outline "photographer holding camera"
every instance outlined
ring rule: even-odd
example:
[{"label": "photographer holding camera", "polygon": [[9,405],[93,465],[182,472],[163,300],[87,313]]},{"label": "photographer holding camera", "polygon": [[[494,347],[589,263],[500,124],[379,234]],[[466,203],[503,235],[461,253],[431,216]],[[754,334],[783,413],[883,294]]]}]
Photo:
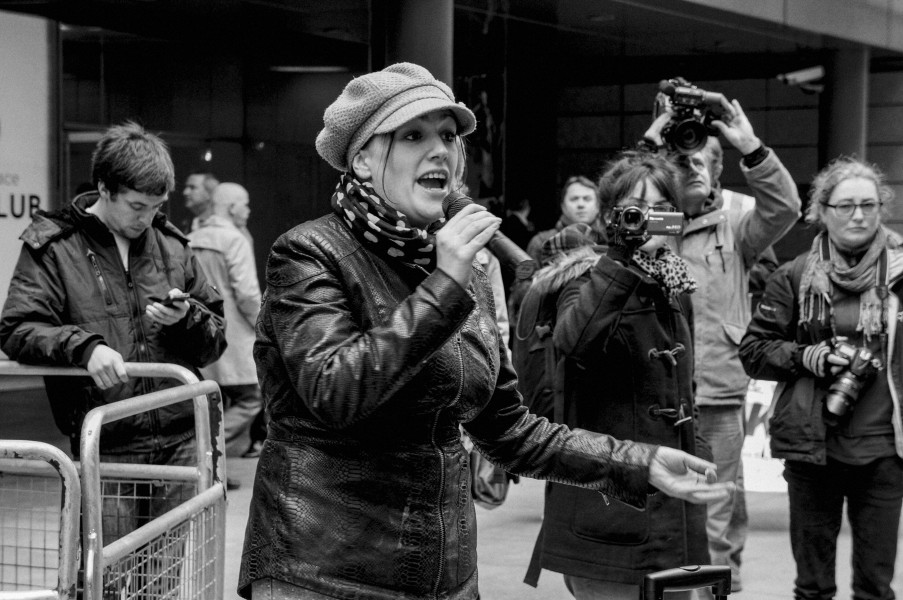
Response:
[{"label": "photographer holding camera", "polygon": [[[680,78],[660,83],[655,120],[644,137],[646,144],[677,154],[685,175],[677,203],[686,220],[683,235],[676,239],[675,252],[685,260],[698,288],[692,297],[694,320],[696,402],[699,410],[699,433],[711,445],[720,481],[736,482],[738,491],[730,498],[708,505],[707,533],[712,564],[731,566],[733,591],[741,590],[740,566],[747,533],[747,516],[742,483],[742,448],[745,437],[745,401],[749,380],[739,360],[738,346],[751,317],[749,286],[750,273],[763,253],[790,230],[799,217],[801,204],[794,180],[775,154],[759,140],[738,101],[728,102],[724,95],[697,89]],[[751,210],[741,202],[726,203],[719,181],[722,169],[719,133],[742,155],[741,170],[755,200]]]},{"label": "photographer holding camera", "polygon": [[[600,197],[612,215],[607,229],[610,244],[604,256],[596,254],[602,247],[578,247],[537,273],[525,299],[524,308],[549,304],[532,296],[537,293],[558,301],[552,332],[555,354],[556,418],[572,427],[669,447],[705,457],[711,455],[695,436],[692,381],[693,361],[689,295],[696,286],[683,260],[671,252],[664,235],[679,235],[682,221],[675,207],[681,174],[665,156],[644,152],[626,152],[612,161],[599,181]],[[671,497],[655,496],[643,513],[595,492],[549,482],[546,493],[543,525],[525,582],[536,585],[541,567],[563,573],[567,587],[578,600],[599,598],[635,600],[645,574],[679,564],[709,563],[705,531],[706,509]],[[572,224],[546,243],[562,248],[575,246],[561,236],[580,237]]]},{"label": "photographer holding camera", "polygon": [[903,341],[897,334],[903,264],[903,239],[882,225],[893,195],[878,167],[844,156],[827,165],[813,180],[806,220],[821,229],[809,250],[778,269],[768,282],[765,293],[741,345],[739,354],[750,376],[778,381],[770,427],[772,456],[784,459],[790,506],[790,538],[797,569],[794,596],[807,599],[833,598],[836,592],[835,569],[837,536],[841,526],[844,499],[852,532],[853,598],[891,599],[903,485],[903,427],[898,399],[903,397],[903,384],[891,374],[900,372]]}]

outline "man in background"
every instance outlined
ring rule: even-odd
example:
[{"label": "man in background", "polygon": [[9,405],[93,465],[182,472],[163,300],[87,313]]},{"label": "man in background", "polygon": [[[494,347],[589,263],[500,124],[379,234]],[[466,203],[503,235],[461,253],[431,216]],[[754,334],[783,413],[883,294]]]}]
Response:
[{"label": "man in background", "polygon": [[262,399],[252,353],[261,296],[253,253],[249,241],[233,222],[234,208],[247,207],[249,200],[247,191],[239,183],[220,183],[214,190],[207,216],[196,220],[197,227],[189,234],[191,247],[212,283],[220,290],[224,300],[224,312],[228,326],[225,333],[229,346],[219,360],[202,370],[205,378],[214,380],[220,385],[226,407],[224,421],[227,456],[242,456],[252,445],[250,434],[252,425],[262,410]]},{"label": "man in background", "polygon": [[[180,385],[175,379],[128,378],[125,362],[174,363],[195,372],[219,358],[226,346],[223,300],[209,281],[181,232],[159,211],[175,186],[173,165],[164,141],[133,122],[109,128],[98,142],[91,159],[94,192],[81,194],[70,204],[55,212],[38,211],[20,239],[24,241],[0,320],[0,343],[5,354],[25,364],[84,367],[90,377],[46,377],[45,386],[57,427],[70,438],[73,456],[79,457],[81,429],[86,413],[94,407]],[[104,424],[100,444],[102,462],[192,466],[197,462],[193,405],[187,401]],[[127,488],[103,501],[104,545],[118,539],[147,520],[164,514],[191,496],[191,483],[171,483],[154,487],[147,512],[141,512]]]},{"label": "man in background", "polygon": [[561,215],[553,228],[536,233],[531,239],[527,247],[527,251],[537,264],[541,264],[543,243],[569,225],[575,223],[584,223],[590,225],[594,232],[597,243],[605,243],[606,239],[604,223],[601,218],[600,204],[597,185],[585,176],[572,176],[566,180],[562,188],[560,203]]},{"label": "man in background", "polygon": [[[731,566],[733,591],[741,591],[742,585],[740,570],[748,526],[743,480],[742,449],[745,437],[745,401],[749,380],[739,359],[739,344],[751,318],[750,293],[750,273],[765,253],[793,227],[800,215],[801,202],[795,182],[776,154],[758,138],[738,101],[729,102],[723,99],[723,115],[714,124],[722,135],[741,155],[740,168],[753,197],[748,200],[722,189],[719,182],[723,167],[723,152],[717,137],[709,137],[704,147],[692,154],[681,156],[683,180],[678,204],[685,217],[683,233],[675,241],[675,250],[685,261],[699,288],[691,295],[694,313],[694,325],[696,404],[698,411],[697,433],[709,443],[716,463],[719,482],[736,482],[737,490],[729,499],[708,504],[707,533],[712,564]],[[670,108],[658,116],[644,135],[644,142],[654,147],[663,148],[662,129],[670,119]]]},{"label": "man in background", "polygon": [[213,193],[219,182],[211,172],[191,172],[187,178],[183,192],[185,200],[185,206],[193,216],[193,220],[184,231],[192,231],[198,227],[198,222],[209,217],[213,212]]}]

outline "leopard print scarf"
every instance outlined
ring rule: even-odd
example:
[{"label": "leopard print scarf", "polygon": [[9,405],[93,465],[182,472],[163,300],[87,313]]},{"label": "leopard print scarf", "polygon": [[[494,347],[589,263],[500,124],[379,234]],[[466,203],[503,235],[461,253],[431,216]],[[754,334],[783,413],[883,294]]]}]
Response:
[{"label": "leopard print scarf", "polygon": [[686,262],[680,257],[673,253],[668,245],[656,249],[654,256],[640,249],[635,250],[631,260],[661,285],[670,297],[675,297],[682,293],[693,293],[697,288],[697,281],[689,274]]},{"label": "leopard print scarf", "polygon": [[387,256],[405,263],[418,265],[431,272],[436,268],[435,232],[446,220],[440,219],[426,229],[421,229],[409,225],[407,216],[397,210],[378,195],[370,182],[361,182],[349,173],[343,173],[331,199],[332,208],[344,221],[364,244],[381,256]]}]

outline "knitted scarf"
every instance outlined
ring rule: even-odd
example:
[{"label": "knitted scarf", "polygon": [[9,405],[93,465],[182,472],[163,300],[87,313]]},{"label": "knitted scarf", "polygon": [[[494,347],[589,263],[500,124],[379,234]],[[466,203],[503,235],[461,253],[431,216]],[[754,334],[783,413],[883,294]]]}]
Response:
[{"label": "knitted scarf", "polygon": [[823,230],[814,239],[803,270],[799,291],[800,323],[825,322],[832,313],[832,291],[834,286],[851,293],[858,293],[860,298],[859,319],[856,328],[868,337],[883,332],[886,321],[885,308],[877,290],[879,283],[883,286],[885,282],[877,282],[879,260],[888,248],[896,248],[897,242],[882,225],[877,232],[869,247],[856,266],[850,268]]},{"label": "knitted scarf", "polygon": [[363,243],[379,255],[386,256],[414,265],[418,265],[431,272],[436,267],[435,232],[446,220],[441,218],[425,230],[409,225],[407,216],[395,209],[377,194],[370,182],[360,182],[350,173],[343,173],[331,199],[332,208],[346,223]]},{"label": "knitted scarf", "polygon": [[688,273],[687,263],[680,257],[673,253],[669,246],[663,245],[656,250],[654,256],[638,248],[633,252],[632,261],[661,285],[670,297],[675,297],[681,293],[693,293],[697,288],[697,281]]}]

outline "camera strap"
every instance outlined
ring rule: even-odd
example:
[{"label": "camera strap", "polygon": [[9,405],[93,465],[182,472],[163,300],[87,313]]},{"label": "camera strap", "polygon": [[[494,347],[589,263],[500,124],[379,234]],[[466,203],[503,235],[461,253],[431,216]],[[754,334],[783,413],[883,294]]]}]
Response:
[{"label": "camera strap", "polygon": [[879,258],[876,276],[876,291],[881,303],[881,321],[880,344],[880,362],[882,367],[887,364],[887,340],[888,336],[887,332],[888,328],[887,301],[889,294],[888,269],[888,251],[885,246]]}]

